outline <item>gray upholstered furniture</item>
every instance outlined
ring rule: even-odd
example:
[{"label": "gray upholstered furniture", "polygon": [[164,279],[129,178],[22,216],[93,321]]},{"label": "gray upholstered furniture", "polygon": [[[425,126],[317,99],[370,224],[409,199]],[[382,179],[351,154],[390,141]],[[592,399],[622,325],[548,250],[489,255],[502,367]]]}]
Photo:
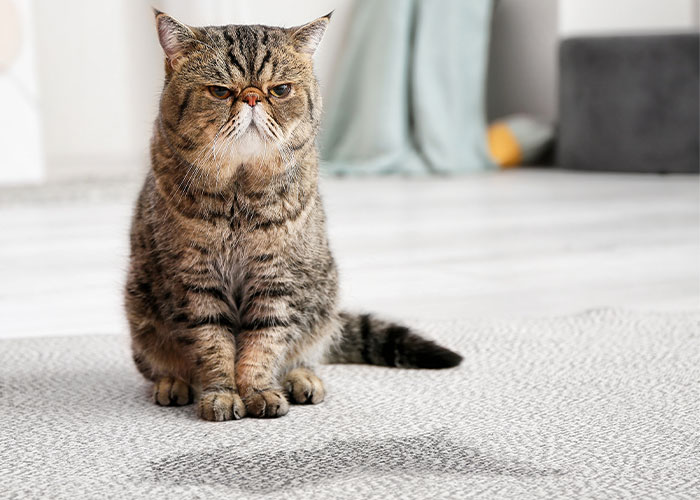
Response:
[{"label": "gray upholstered furniture", "polygon": [[669,173],[698,172],[700,149],[700,104],[699,99],[700,35],[696,34],[570,38],[563,41],[560,48],[560,122],[557,155],[558,166],[571,169],[604,170]]}]

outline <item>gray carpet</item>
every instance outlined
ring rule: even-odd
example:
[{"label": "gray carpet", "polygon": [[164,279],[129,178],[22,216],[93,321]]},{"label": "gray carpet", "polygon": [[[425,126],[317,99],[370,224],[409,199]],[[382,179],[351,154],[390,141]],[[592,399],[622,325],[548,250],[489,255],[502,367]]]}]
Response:
[{"label": "gray carpet", "polygon": [[13,340],[0,343],[0,497],[5,498],[304,498],[651,498],[700,498],[700,314],[645,314],[596,309],[576,316],[541,320],[424,324],[429,334],[465,354],[465,364],[452,371],[411,371],[361,366],[327,366],[320,369],[330,391],[326,402],[318,406],[293,407],[284,419],[208,423],[196,419],[193,408],[159,408],[149,401],[149,388],[131,365],[126,337],[114,336]]}]

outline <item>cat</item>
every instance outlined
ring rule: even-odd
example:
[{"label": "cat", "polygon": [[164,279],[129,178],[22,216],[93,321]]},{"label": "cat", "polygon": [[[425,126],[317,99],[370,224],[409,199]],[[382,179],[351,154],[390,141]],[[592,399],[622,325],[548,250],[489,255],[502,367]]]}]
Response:
[{"label": "cat", "polygon": [[318,155],[315,143],[321,116],[321,98],[311,59],[328,25],[331,14],[294,28],[241,25],[193,28],[155,10],[158,38],[165,54],[165,80],[150,148],[151,166],[137,200],[130,233],[130,258],[125,293],[125,307],[131,335],[134,361],[140,373],[153,382],[153,398],[158,405],[185,405],[196,401],[199,417],[214,422],[251,417],[278,417],[288,413],[289,403],[318,404],[325,398],[325,387],[313,370],[318,362],[371,364],[403,367],[444,368],[458,365],[463,357],[422,337],[406,327],[366,315],[351,314],[337,310],[338,274],[328,243],[324,211],[318,189]]}]

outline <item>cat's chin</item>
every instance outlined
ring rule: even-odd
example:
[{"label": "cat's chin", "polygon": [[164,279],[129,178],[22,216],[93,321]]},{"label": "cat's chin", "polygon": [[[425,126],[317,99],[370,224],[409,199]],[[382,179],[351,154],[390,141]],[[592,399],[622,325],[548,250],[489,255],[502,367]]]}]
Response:
[{"label": "cat's chin", "polygon": [[279,151],[273,142],[266,138],[255,127],[251,127],[238,138],[225,153],[227,159],[212,166],[216,169],[217,183],[238,175],[242,168],[249,173],[254,173],[264,179],[275,172],[280,164],[279,157]]},{"label": "cat's chin", "polygon": [[231,150],[231,156],[235,163],[241,163],[260,162],[269,159],[271,154],[276,151],[275,146],[267,139],[252,125],[241,137],[236,140]]},{"label": "cat's chin", "polygon": [[280,158],[280,152],[275,143],[252,125],[244,133],[228,146],[220,151],[211,164],[212,177],[216,183],[224,182],[238,175],[244,169],[248,174],[255,173],[255,176],[265,179],[274,174],[279,173],[280,169],[284,170],[283,163]]}]

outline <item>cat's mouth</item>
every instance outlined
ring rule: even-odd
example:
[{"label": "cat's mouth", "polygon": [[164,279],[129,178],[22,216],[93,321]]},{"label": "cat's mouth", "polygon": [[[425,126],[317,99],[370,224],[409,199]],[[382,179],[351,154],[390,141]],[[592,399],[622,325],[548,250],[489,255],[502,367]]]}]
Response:
[{"label": "cat's mouth", "polygon": [[271,150],[268,146],[270,139],[263,126],[259,123],[256,124],[254,119],[251,119],[249,123],[241,131],[238,135],[235,146],[233,150],[236,157],[240,160],[244,158],[247,160],[259,159],[265,156]]},{"label": "cat's mouth", "polygon": [[250,137],[254,137],[259,139],[263,141],[267,140],[267,137],[264,131],[260,129],[260,127],[256,125],[254,119],[249,125],[245,131],[243,135],[247,135]]},{"label": "cat's mouth", "polygon": [[275,139],[274,134],[270,129],[270,125],[267,124],[270,120],[266,113],[254,110],[251,110],[252,114],[250,122],[244,133],[249,134],[258,138],[263,142],[274,142]]},{"label": "cat's mouth", "polygon": [[258,154],[266,154],[271,144],[278,144],[283,142],[284,133],[271,116],[263,109],[256,109],[261,105],[257,105],[251,109],[246,106],[242,111],[239,119],[240,127],[238,135],[239,149],[249,149],[252,154],[256,149]]}]

